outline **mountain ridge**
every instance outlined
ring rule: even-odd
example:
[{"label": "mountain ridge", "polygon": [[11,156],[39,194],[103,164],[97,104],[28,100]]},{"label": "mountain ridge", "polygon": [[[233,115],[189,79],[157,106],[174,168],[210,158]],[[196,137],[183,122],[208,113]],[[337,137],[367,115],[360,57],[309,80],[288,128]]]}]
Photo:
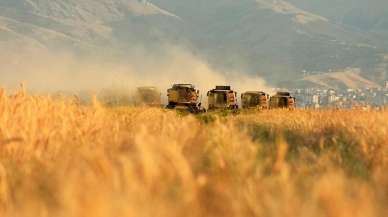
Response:
[{"label": "mountain ridge", "polygon": [[165,44],[174,44],[185,48],[194,53],[218,70],[226,72],[237,71],[254,76],[261,76],[273,84],[303,78],[304,71],[318,71],[325,72],[344,69],[348,67],[359,68],[364,77],[377,81],[386,77],[387,68],[381,68],[385,56],[388,52],[384,45],[384,37],[374,32],[352,29],[348,23],[342,24],[336,17],[314,7],[309,2],[301,0],[243,0],[239,1],[225,0],[216,1],[200,0],[194,2],[190,0],[66,0],[3,0],[0,4],[0,46],[12,47],[10,43],[21,44],[48,50],[68,50],[72,52],[93,53],[95,48],[101,50],[117,50],[125,56],[133,46],[141,45],[153,53],[155,48]]}]

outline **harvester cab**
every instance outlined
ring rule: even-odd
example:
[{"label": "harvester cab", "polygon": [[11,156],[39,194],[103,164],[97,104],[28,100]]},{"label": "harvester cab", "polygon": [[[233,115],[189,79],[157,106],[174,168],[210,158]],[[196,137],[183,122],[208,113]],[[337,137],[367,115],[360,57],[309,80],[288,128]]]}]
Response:
[{"label": "harvester cab", "polygon": [[293,98],[289,92],[279,92],[270,98],[270,108],[273,109],[295,109],[296,107],[296,101],[294,97]]},{"label": "harvester cab", "polygon": [[155,87],[138,87],[135,94],[135,105],[138,106],[144,106],[159,107],[162,105],[161,100],[161,92]]},{"label": "harvester cab", "polygon": [[174,84],[173,87],[167,90],[168,102],[167,109],[172,109],[183,110],[187,111],[191,113],[200,113],[205,111],[201,106],[201,102],[199,102],[199,90],[196,90],[195,86],[191,84]]},{"label": "harvester cab", "polygon": [[242,94],[241,95],[242,104],[242,108],[247,109],[255,109],[264,110],[269,109],[269,103],[270,99],[269,95],[264,92],[258,91],[250,91]]},{"label": "harvester cab", "polygon": [[208,99],[208,109],[211,110],[237,110],[238,108],[237,96],[237,92],[232,90],[230,86],[216,86],[216,88],[212,90],[211,90],[207,93]]}]

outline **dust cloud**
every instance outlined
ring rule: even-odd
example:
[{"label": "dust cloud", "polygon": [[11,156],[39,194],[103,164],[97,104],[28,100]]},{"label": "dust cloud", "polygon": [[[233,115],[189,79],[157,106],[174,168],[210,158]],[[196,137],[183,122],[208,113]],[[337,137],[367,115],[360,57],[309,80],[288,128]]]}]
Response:
[{"label": "dust cloud", "polygon": [[9,60],[3,55],[1,62],[3,66],[0,76],[0,86],[8,88],[15,88],[21,83],[25,83],[28,89],[33,92],[64,92],[96,94],[105,89],[113,89],[122,92],[131,91],[140,86],[157,86],[163,94],[174,83],[192,83],[200,90],[202,95],[206,99],[206,92],[218,85],[229,85],[240,93],[249,90],[257,90],[270,91],[271,89],[261,77],[247,76],[244,72],[236,71],[223,72],[212,69],[205,61],[184,49],[177,46],[167,45],[155,52],[140,47],[133,50],[129,56],[119,58],[105,54],[92,54],[87,57],[78,57],[72,54],[63,52],[53,53],[49,51],[36,51],[23,52]]}]

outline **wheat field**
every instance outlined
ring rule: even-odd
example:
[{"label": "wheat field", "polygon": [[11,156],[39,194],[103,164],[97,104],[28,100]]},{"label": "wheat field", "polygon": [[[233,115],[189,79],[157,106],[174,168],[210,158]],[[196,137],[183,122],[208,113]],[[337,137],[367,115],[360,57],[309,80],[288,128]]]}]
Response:
[{"label": "wheat field", "polygon": [[207,114],[197,116],[180,114],[155,108],[107,108],[95,101],[90,105],[82,105],[72,98],[55,99],[48,96],[32,96],[22,90],[12,94],[0,90],[0,216],[9,217],[189,217],[298,217],[349,217],[363,217],[388,216],[388,111],[367,111],[347,110],[315,111],[311,110],[243,112],[237,115]]}]

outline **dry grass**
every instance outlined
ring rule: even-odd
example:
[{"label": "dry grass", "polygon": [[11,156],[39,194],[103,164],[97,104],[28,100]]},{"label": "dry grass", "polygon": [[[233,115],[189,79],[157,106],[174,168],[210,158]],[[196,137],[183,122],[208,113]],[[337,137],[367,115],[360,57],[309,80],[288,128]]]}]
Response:
[{"label": "dry grass", "polygon": [[126,108],[110,109],[104,108],[95,103],[90,106],[82,106],[69,99],[55,100],[45,97],[28,96],[22,91],[10,97],[0,90],[0,215],[7,217],[29,216],[34,217],[95,217],[156,216],[160,217],[203,216],[261,216],[265,217],[304,216],[354,217],[388,216],[388,112],[342,111],[274,111],[225,116],[210,114],[197,117],[191,116],[180,116],[173,112],[156,109]]}]

